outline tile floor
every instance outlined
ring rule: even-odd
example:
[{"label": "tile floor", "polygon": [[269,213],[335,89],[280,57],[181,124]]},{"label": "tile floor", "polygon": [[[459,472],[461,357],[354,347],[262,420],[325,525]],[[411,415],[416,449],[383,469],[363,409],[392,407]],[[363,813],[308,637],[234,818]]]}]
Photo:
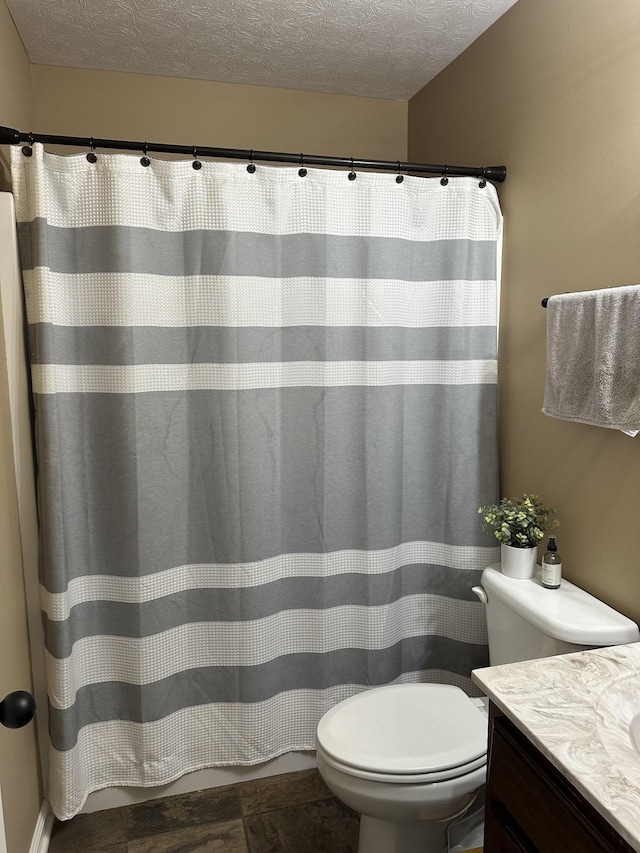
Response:
[{"label": "tile floor", "polygon": [[143,803],[79,816],[67,822],[55,822],[49,853],[356,853],[358,838],[358,815],[333,797],[316,770],[307,770]]}]

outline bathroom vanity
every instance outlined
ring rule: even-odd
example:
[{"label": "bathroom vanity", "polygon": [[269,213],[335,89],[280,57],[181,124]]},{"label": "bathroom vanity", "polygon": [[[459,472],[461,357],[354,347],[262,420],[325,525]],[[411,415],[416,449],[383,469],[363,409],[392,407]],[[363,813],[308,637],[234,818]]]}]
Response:
[{"label": "bathroom vanity", "polygon": [[490,698],[489,768],[485,822],[485,853],[627,853],[640,850],[640,642],[476,670],[472,678]]}]

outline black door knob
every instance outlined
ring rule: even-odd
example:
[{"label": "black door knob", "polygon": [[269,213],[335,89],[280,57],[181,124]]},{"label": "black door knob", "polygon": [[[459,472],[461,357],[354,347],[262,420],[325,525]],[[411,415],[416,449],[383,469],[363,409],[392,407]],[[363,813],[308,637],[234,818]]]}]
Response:
[{"label": "black door knob", "polygon": [[29,723],[32,719],[35,713],[36,705],[34,697],[29,693],[25,691],[14,691],[6,696],[0,704],[0,723],[6,727],[11,728],[19,728]]}]

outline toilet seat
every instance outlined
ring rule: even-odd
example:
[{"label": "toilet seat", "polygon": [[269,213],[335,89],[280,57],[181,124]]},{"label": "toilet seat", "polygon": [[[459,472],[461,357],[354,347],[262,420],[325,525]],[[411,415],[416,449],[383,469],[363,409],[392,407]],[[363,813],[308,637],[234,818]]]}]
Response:
[{"label": "toilet seat", "polygon": [[450,780],[464,776],[486,766],[487,760],[486,754],[472,762],[443,771],[439,771],[416,774],[397,774],[379,773],[339,762],[324,752],[318,744],[318,755],[323,759],[325,763],[337,770],[349,776],[375,782],[411,785],[416,785],[432,783]]},{"label": "toilet seat", "polygon": [[487,735],[487,718],[466,694],[456,686],[437,684],[403,684],[371,689],[343,701],[326,713],[318,725],[317,736],[318,750],[327,764],[349,775],[373,781],[419,784],[457,778],[486,765]]}]

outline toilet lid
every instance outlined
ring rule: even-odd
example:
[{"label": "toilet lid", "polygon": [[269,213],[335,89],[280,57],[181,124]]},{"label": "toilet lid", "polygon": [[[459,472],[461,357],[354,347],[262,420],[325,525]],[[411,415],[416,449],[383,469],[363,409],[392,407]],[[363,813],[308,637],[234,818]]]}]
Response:
[{"label": "toilet lid", "polygon": [[487,748],[487,718],[462,690],[453,686],[437,684],[404,684],[371,689],[341,702],[326,713],[319,723],[317,733],[318,742],[326,753],[343,764],[380,773],[399,774],[416,774],[446,770],[467,764],[485,755]]}]

